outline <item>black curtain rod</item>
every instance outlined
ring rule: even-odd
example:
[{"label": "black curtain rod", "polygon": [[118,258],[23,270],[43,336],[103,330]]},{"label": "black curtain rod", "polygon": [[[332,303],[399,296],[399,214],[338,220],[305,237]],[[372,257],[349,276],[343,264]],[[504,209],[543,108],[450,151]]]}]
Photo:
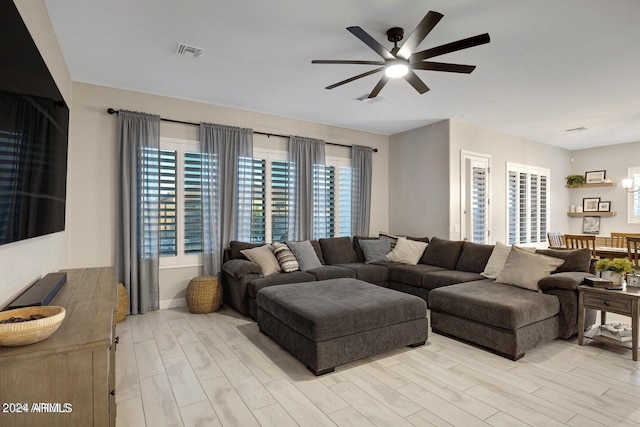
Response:
[{"label": "black curtain rod", "polygon": [[[199,123],[190,122],[171,119],[163,118],[161,117],[160,121],[189,125],[199,126]],[[289,138],[289,135],[276,134],[257,131],[253,131],[254,134],[264,135],[268,137],[274,136],[275,137]],[[329,142],[325,142],[326,144],[336,146],[351,148],[352,146],[344,144],[335,143]],[[118,115],[119,111],[112,108],[108,108],[107,111],[110,115],[114,114]],[[378,148],[373,148],[373,152],[378,152]]]}]

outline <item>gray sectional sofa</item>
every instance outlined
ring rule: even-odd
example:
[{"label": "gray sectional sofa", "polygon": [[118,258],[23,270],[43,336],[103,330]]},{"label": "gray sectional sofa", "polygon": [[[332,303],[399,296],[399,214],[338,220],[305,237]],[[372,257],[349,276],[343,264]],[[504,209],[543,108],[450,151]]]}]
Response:
[{"label": "gray sectional sofa", "polygon": [[[416,266],[389,262],[366,263],[359,241],[368,237],[342,237],[325,239],[311,242],[323,266],[311,270],[279,273],[262,278],[260,267],[243,257],[240,251],[261,245],[234,241],[225,253],[222,277],[224,302],[238,311],[255,319],[257,314],[256,300],[259,290],[270,286],[342,278],[354,278],[424,298],[430,308],[431,324],[433,331],[480,345],[512,359],[518,359],[529,349],[558,337],[568,338],[577,333],[578,287],[590,273],[590,254],[588,249],[571,251],[553,250],[538,250],[537,253],[564,260],[561,266],[538,282],[541,293],[499,283],[482,275],[495,245],[482,245],[464,241],[452,241],[435,237],[431,239],[413,239],[430,242]],[[587,325],[595,321],[595,312],[589,312]]]}]

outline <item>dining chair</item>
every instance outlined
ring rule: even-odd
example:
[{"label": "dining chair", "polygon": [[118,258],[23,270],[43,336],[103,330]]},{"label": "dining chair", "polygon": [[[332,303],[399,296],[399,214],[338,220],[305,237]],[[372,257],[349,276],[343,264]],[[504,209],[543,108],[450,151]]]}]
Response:
[{"label": "dining chair", "polygon": [[635,269],[640,268],[639,257],[640,237],[630,236],[626,238],[627,250],[627,254],[628,258],[632,263]]},{"label": "dining chair", "polygon": [[640,237],[640,233],[633,233],[615,232],[611,232],[611,246],[614,247],[623,248],[627,247],[626,239],[629,237]]},{"label": "dining chair", "polygon": [[554,249],[562,248],[566,248],[563,242],[562,236],[560,232],[548,232],[547,235],[549,248],[556,248]]},{"label": "dining chair", "polygon": [[591,251],[593,259],[596,257],[596,244],[595,246],[596,239],[596,235],[577,235],[565,234],[564,237],[566,246],[568,249],[572,249],[589,248]]}]

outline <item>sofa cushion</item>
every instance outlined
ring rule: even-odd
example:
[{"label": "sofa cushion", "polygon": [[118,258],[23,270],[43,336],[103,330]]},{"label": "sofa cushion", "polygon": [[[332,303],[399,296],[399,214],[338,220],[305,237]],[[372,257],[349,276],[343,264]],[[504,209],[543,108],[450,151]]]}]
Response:
[{"label": "sofa cushion", "polygon": [[332,265],[326,265],[320,267],[307,270],[304,272],[309,273],[314,275],[318,281],[325,280],[340,278],[356,278],[355,272],[351,269],[340,266]]},{"label": "sofa cushion", "polygon": [[304,271],[315,268],[321,267],[322,265],[310,241],[303,241],[299,242],[287,241],[286,243],[289,248],[296,258],[298,262],[300,270]]},{"label": "sofa cushion", "polygon": [[283,272],[291,272],[299,270],[299,265],[297,260],[294,255],[285,243],[274,242],[273,245],[274,250],[274,254]]},{"label": "sofa cushion", "polygon": [[[504,265],[511,251],[512,246],[503,243],[498,241],[495,245],[491,255],[487,263],[483,272],[481,273],[484,277],[494,279],[498,276],[504,267]],[[529,252],[535,252],[535,248],[531,247],[520,247]]]},{"label": "sofa cushion", "polygon": [[582,249],[568,250],[562,250],[546,249],[536,250],[537,253],[562,259],[566,261],[556,269],[553,273],[572,272],[582,272],[589,273],[591,258],[591,250],[588,248],[580,248]]},{"label": "sofa cushion", "polygon": [[494,245],[483,244],[479,244],[467,241],[464,241],[461,255],[456,266],[456,270],[469,272],[482,273],[494,249]]},{"label": "sofa cushion", "polygon": [[457,284],[436,289],[430,292],[429,297],[431,310],[450,314],[464,318],[506,329],[513,330],[554,316],[559,313],[560,307],[558,297],[538,292],[533,292],[513,286],[501,284],[488,280],[482,280]]},{"label": "sofa cushion", "polygon": [[241,253],[251,261],[260,266],[262,275],[266,277],[267,276],[278,273],[282,271],[280,265],[273,252],[271,244],[254,248],[242,250]]},{"label": "sofa cushion", "polygon": [[387,256],[391,249],[389,239],[385,237],[380,238],[372,240],[362,240],[360,243],[363,253],[365,257],[365,263],[369,264],[377,262],[383,262],[388,260]]},{"label": "sofa cushion", "polygon": [[550,274],[565,261],[561,259],[539,254],[532,253],[513,246],[503,269],[496,279],[496,282],[501,283],[508,284],[535,291],[539,291],[538,281]]},{"label": "sofa cushion", "polygon": [[265,245],[262,243],[250,243],[239,241],[230,241],[231,259],[248,259],[240,252],[243,250],[259,247]]},{"label": "sofa cushion", "polygon": [[453,270],[442,270],[440,271],[435,271],[424,273],[422,277],[421,287],[430,290],[438,288],[438,287],[447,286],[459,283],[481,280],[485,279],[478,273]]},{"label": "sofa cushion", "polygon": [[276,274],[267,277],[254,279],[248,282],[247,291],[249,297],[255,299],[258,291],[262,288],[277,285],[308,282],[317,280],[313,274],[300,271]]},{"label": "sofa cushion", "polygon": [[322,250],[322,254],[324,258],[324,263],[327,265],[331,265],[343,263],[356,262],[356,254],[351,241],[350,237],[336,237],[334,238],[325,238],[319,239],[319,243]]},{"label": "sofa cushion", "polygon": [[371,283],[386,283],[389,279],[389,270],[383,263],[382,265],[378,264],[350,263],[345,264],[340,264],[337,266],[348,268],[354,271],[356,280],[357,279]]},{"label": "sofa cushion", "polygon": [[455,269],[461,254],[463,246],[463,241],[456,241],[441,239],[437,237],[433,237],[430,241],[419,262],[420,264],[424,264],[436,266],[451,270]]},{"label": "sofa cushion", "polygon": [[387,256],[388,261],[397,262],[413,265],[416,265],[422,256],[428,244],[423,242],[413,241],[403,237],[399,237],[397,242],[394,248]]},{"label": "sofa cushion", "polygon": [[399,264],[401,265],[389,266],[389,281],[392,281],[416,287],[422,287],[422,277],[426,272],[447,270],[443,268],[435,266],[422,264],[413,265],[409,265]]}]

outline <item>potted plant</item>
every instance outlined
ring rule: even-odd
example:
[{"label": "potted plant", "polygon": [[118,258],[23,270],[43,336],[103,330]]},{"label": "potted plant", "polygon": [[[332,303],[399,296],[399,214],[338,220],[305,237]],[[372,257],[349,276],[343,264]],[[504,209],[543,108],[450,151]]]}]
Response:
[{"label": "potted plant", "polygon": [[625,275],[634,272],[633,265],[630,260],[623,258],[609,259],[605,258],[597,261],[595,265],[596,271],[600,272],[600,276],[604,279],[611,280],[614,285],[618,286],[622,285]]},{"label": "potted plant", "polygon": [[580,186],[586,183],[586,179],[584,175],[570,175],[565,178],[567,187],[573,187]]}]

